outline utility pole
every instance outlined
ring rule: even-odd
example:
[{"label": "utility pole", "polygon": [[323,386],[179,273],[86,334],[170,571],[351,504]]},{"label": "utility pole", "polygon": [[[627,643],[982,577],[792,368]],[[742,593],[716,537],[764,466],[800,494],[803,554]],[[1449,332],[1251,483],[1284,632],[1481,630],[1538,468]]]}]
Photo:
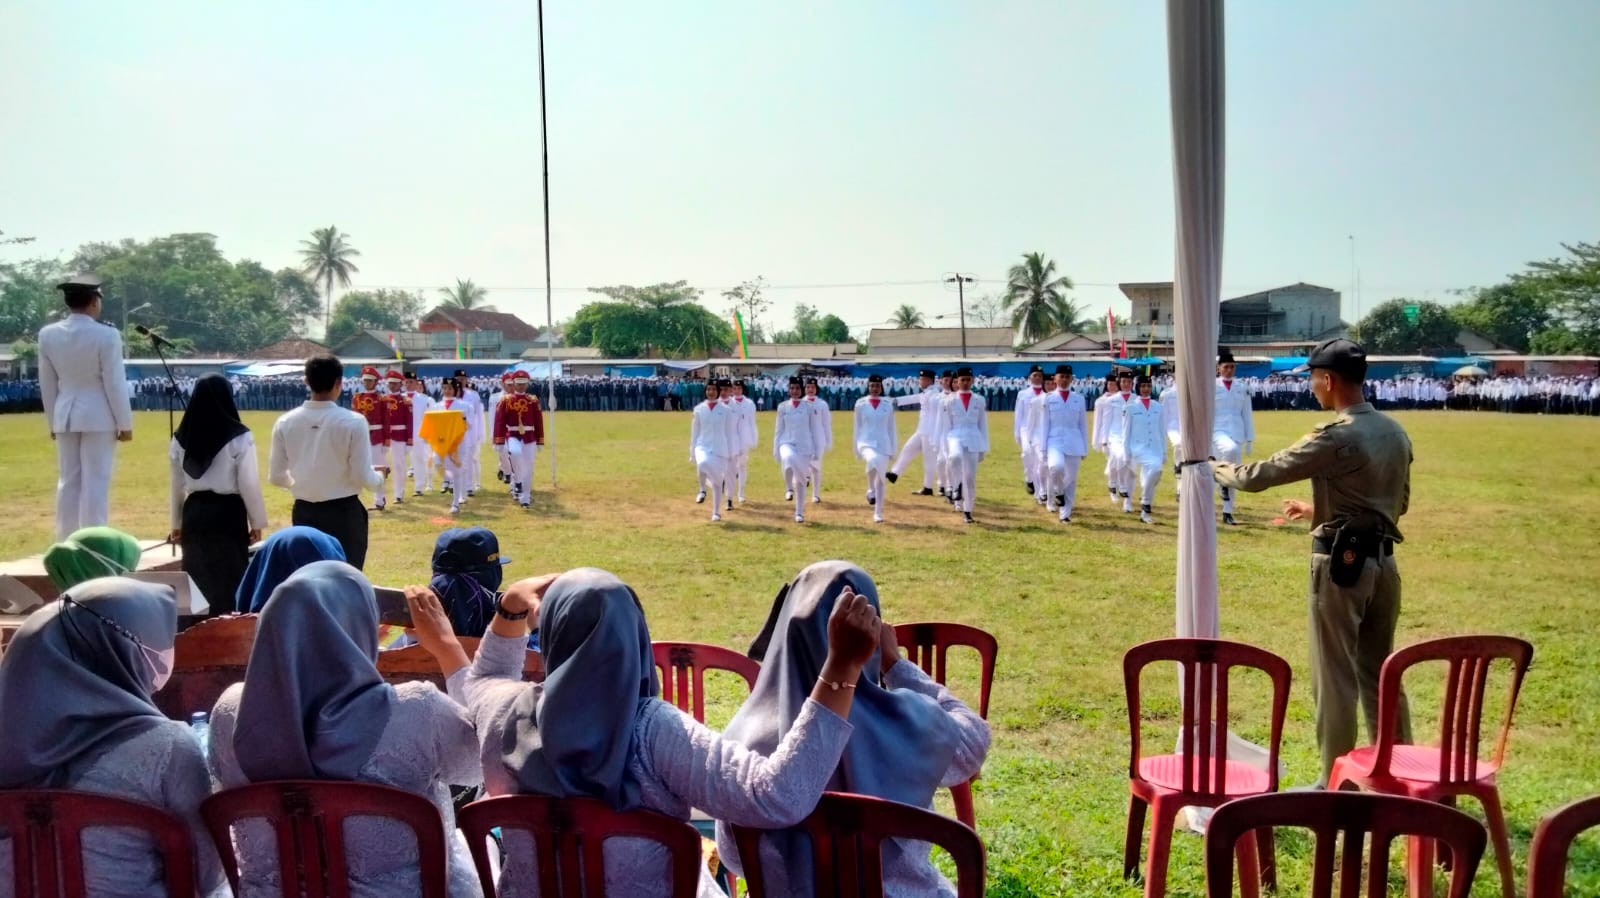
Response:
[{"label": "utility pole", "polygon": [[1358,326],[1360,319],[1359,275],[1358,271],[1356,239],[1353,235],[1349,235],[1351,266],[1351,287],[1354,316],[1353,324]]},{"label": "utility pole", "polygon": [[961,350],[962,359],[967,357],[967,339],[964,306],[964,285],[976,282],[976,278],[971,275],[957,272],[944,277],[944,283],[948,284],[955,283],[958,293],[958,309],[960,314]]}]

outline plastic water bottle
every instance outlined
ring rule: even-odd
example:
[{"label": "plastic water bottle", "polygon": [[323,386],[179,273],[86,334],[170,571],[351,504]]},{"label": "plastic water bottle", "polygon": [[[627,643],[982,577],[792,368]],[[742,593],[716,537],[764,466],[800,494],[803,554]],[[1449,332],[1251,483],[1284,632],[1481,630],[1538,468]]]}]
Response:
[{"label": "plastic water bottle", "polygon": [[209,757],[209,712],[202,712],[191,713],[189,720],[191,730],[200,747],[203,757]]}]

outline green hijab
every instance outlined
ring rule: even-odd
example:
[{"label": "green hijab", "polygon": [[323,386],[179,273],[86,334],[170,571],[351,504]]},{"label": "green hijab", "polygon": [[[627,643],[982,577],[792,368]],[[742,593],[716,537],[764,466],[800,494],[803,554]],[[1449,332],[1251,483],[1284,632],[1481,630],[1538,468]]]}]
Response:
[{"label": "green hijab", "polygon": [[140,557],[140,548],[134,537],[106,525],[77,530],[64,541],[53,544],[45,553],[43,560],[45,570],[55,588],[63,592],[86,581],[102,577],[123,575],[135,571]]}]

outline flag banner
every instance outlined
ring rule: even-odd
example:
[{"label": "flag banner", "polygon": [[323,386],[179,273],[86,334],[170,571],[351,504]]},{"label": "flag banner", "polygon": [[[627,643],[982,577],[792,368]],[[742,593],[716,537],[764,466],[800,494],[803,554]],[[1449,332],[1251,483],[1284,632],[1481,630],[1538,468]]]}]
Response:
[{"label": "flag banner", "polygon": [[458,327],[455,331],[455,341],[456,345],[455,350],[455,356],[458,360],[466,358],[464,357],[462,345],[461,332]]},{"label": "flag banner", "polygon": [[394,333],[390,333],[388,336],[389,345],[397,360],[404,359],[399,349],[396,337]]},{"label": "flag banner", "polygon": [[733,321],[735,334],[741,359],[748,359],[748,342],[741,315],[737,310],[733,314]]}]

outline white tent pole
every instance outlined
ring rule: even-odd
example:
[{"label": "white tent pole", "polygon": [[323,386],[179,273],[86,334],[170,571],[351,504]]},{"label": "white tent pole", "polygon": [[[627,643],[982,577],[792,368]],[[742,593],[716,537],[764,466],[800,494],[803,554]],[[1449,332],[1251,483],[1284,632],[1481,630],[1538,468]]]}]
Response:
[{"label": "white tent pole", "polygon": [[551,269],[551,255],[548,142],[544,39],[545,33],[542,0],[538,0],[538,32],[539,88],[541,119],[542,192],[543,208],[547,327],[546,333],[547,357],[546,381],[547,387],[545,434],[550,465],[552,487],[557,486],[557,456],[553,430],[557,410],[554,395],[555,372],[553,354],[553,295]]}]

